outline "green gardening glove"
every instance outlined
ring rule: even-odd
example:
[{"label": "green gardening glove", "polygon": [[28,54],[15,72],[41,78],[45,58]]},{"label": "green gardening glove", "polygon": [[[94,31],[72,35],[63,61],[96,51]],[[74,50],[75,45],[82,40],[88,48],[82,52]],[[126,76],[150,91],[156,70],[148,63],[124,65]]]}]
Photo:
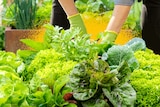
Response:
[{"label": "green gardening glove", "polygon": [[116,32],[112,31],[108,31],[104,32],[104,38],[103,36],[101,41],[102,45],[103,43],[110,42],[111,43],[115,41],[117,37],[118,34]]},{"label": "green gardening glove", "polygon": [[77,27],[81,29],[81,30],[85,35],[87,32],[87,31],[83,21],[80,15],[81,14],[76,14],[72,16],[70,16],[68,17],[69,23],[70,21],[71,29],[77,28]]}]

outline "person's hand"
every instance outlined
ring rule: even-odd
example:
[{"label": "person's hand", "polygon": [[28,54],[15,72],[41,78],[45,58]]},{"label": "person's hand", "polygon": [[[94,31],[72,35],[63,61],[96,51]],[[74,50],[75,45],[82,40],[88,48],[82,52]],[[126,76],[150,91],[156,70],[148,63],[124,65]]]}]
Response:
[{"label": "person's hand", "polygon": [[118,34],[116,32],[112,31],[107,31],[105,32],[104,33],[104,37],[102,37],[101,43],[102,43],[111,42],[109,43],[115,42],[116,39]]},{"label": "person's hand", "polygon": [[87,31],[83,21],[80,15],[81,14],[76,14],[72,16],[70,16],[68,17],[69,23],[70,21],[70,25],[71,27],[69,28],[73,29],[77,27],[81,29],[81,30],[84,34],[88,32]]}]

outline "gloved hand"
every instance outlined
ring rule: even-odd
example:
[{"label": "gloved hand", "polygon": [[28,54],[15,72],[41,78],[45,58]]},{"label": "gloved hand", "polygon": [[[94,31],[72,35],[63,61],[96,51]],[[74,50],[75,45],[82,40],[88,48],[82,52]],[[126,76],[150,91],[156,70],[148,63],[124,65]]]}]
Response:
[{"label": "gloved hand", "polygon": [[80,15],[81,14],[76,14],[72,16],[67,17],[69,18],[68,19],[70,23],[71,29],[73,29],[77,27],[79,27],[84,34],[88,32],[87,31],[83,21]]},{"label": "gloved hand", "polygon": [[113,31],[108,31],[104,32],[104,37],[102,37],[101,43],[111,42],[111,43],[115,41],[117,37],[118,33],[117,33]]}]

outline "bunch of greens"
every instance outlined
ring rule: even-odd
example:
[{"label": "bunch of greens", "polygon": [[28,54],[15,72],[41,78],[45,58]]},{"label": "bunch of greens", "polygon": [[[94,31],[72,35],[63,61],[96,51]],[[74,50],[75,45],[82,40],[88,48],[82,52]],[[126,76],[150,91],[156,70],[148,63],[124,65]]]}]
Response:
[{"label": "bunch of greens", "polygon": [[97,49],[92,46],[96,43],[90,41],[90,35],[88,34],[82,34],[79,28],[75,29],[63,30],[62,28],[58,27],[54,27],[50,25],[46,25],[47,31],[46,29],[46,33],[45,40],[49,47],[53,48],[54,49],[58,52],[64,54],[64,56],[70,60],[80,61],[84,59],[89,59],[94,57],[97,52],[96,53]]},{"label": "bunch of greens", "polygon": [[[53,92],[49,87],[48,85],[45,85],[39,76],[35,75],[34,76],[30,81],[23,81],[23,78],[20,77],[19,73],[22,73],[21,65],[23,64],[22,60],[13,53],[10,52],[0,51],[0,95],[0,106],[3,107],[50,107],[52,106],[57,107],[61,105],[72,105],[72,107],[76,107],[76,105],[75,104],[71,104],[65,100],[64,100],[63,96],[64,96],[69,92],[71,92],[71,89],[67,88],[64,87],[66,83],[69,79],[68,76],[61,76],[61,78],[57,78],[53,87],[54,87],[54,94]],[[48,54],[52,54],[53,51],[50,51],[52,52]],[[33,72],[32,76],[34,74]],[[63,68],[65,71],[64,67]],[[65,82],[64,80],[65,77]]]},{"label": "bunch of greens", "polygon": [[0,51],[0,69],[5,70],[12,71],[16,73],[23,72],[21,70],[23,69],[20,69],[20,67],[23,63],[22,60],[13,53],[11,52]]},{"label": "bunch of greens", "polygon": [[[5,70],[1,70],[0,68],[0,95],[1,93],[0,102],[0,106],[3,107],[41,107],[39,106],[46,107],[52,107],[50,106],[58,107],[54,105],[57,105],[56,101],[62,101],[57,104],[71,105],[68,102],[64,101],[63,97],[61,98],[57,98],[55,94],[60,95],[60,91],[64,90],[63,95],[67,93],[68,91],[64,89],[61,89],[63,86],[64,82],[65,81],[61,81],[61,84],[58,85],[53,88],[56,90],[60,89],[62,90],[58,91],[53,94],[51,89],[46,85],[43,84],[39,78],[35,78],[35,79],[30,81],[29,85],[22,81],[21,78],[18,77],[18,75],[11,71]],[[62,87],[60,87],[61,85]]]},{"label": "bunch of greens", "polygon": [[55,27],[49,24],[47,24],[46,26],[45,24],[46,30],[46,32],[44,38],[44,42],[42,43],[36,42],[32,40],[26,39],[20,40],[28,46],[32,48],[37,51],[43,50],[46,49],[54,49],[55,51],[60,53],[65,56],[67,60],[71,60],[79,62],[83,60],[92,59],[93,59],[97,56],[100,51],[104,51],[105,48],[108,48],[112,46],[112,44],[107,44],[109,43],[103,44],[97,44],[97,41],[91,41],[90,39],[90,35],[88,34],[83,34],[80,29],[76,28],[77,29],[72,29],[64,30],[60,27],[57,26]]},{"label": "bunch of greens", "polygon": [[149,106],[150,107],[159,107],[160,105],[160,97],[159,99],[160,93],[160,89],[159,91],[160,85],[160,79],[159,81],[160,75],[160,65],[159,67],[160,60],[160,56],[153,53],[153,51],[149,49],[145,50],[147,51],[137,51],[135,54],[136,57],[140,64],[140,65],[139,69],[134,70],[134,71],[131,75],[131,83],[135,90],[136,90],[137,94],[136,106],[139,107]]},{"label": "bunch of greens", "polygon": [[[63,97],[66,93],[70,92],[70,89],[64,88],[66,86],[64,86],[65,84],[68,80],[67,76],[62,76],[55,81],[55,85],[53,87],[54,91],[47,86],[49,85],[44,84],[40,77],[36,75],[34,75],[34,76],[30,81],[28,85],[29,89],[30,89],[30,93],[29,94],[26,98],[27,99],[23,102],[23,106],[26,107],[57,107],[66,105],[70,105],[70,103],[69,103],[63,99]],[[63,77],[63,81],[62,79]],[[64,79],[65,77],[65,81]]]},{"label": "bunch of greens", "polygon": [[[130,41],[126,44],[122,46],[118,45],[114,45],[109,43],[102,44],[98,44],[94,41],[90,41],[90,35],[86,34],[81,34],[80,29],[68,30],[64,30],[58,27],[54,27],[51,25],[46,25],[47,30],[46,31],[45,39],[43,43],[37,43],[33,41],[29,40],[24,40],[22,41],[33,47],[38,52],[34,59],[30,64],[27,69],[28,73],[27,75],[33,79],[37,76],[46,84],[52,89],[56,82],[53,78],[58,79],[62,76],[64,71],[57,66],[61,66],[63,69],[63,63],[67,64],[69,60],[70,61],[77,61],[72,67],[69,62],[68,68],[70,65],[69,71],[74,67],[72,71],[70,76],[70,80],[67,86],[73,90],[73,96],[76,100],[81,102],[83,106],[95,106],[100,105],[105,107],[108,106],[118,106],[116,105],[125,106],[134,106],[136,98],[136,93],[129,81],[131,72],[134,70],[139,68],[139,64],[135,57],[134,58],[134,53],[139,50],[145,50],[146,46],[144,41],[140,38],[135,38]],[[56,100],[56,104],[59,105],[64,104],[62,98],[63,95],[62,92],[58,91],[60,95],[57,95],[53,98]],[[51,79],[48,83],[42,79],[44,78]],[[62,103],[57,103],[57,99],[59,102],[59,96],[60,96]],[[73,67],[78,62],[80,63],[77,66]],[[70,72],[65,71],[68,75]],[[55,71],[58,71],[58,75]],[[97,61],[96,59],[100,57]],[[54,82],[50,84],[50,82]]]},{"label": "bunch of greens", "polygon": [[[70,103],[63,98],[73,91],[73,97],[85,107],[102,106],[100,107],[115,106],[134,106],[136,98],[136,93],[134,89],[130,83],[130,74],[140,66],[133,54],[139,50],[145,50],[145,42],[139,38],[135,38],[130,41],[126,44],[122,46],[105,43],[106,44],[98,44],[95,42],[90,41],[89,35],[86,34],[82,35],[79,29],[69,30],[64,30],[60,28],[51,26],[48,25],[44,43],[39,43],[27,40],[23,42],[30,42],[37,51],[18,51],[18,55],[23,59],[24,62],[18,57],[13,53],[1,52],[0,55],[0,79],[1,83],[0,88],[2,95],[4,95],[1,99],[1,106],[20,106],[18,107],[41,106],[49,107],[53,106],[57,107],[62,106],[71,106],[76,107],[77,105]],[[28,79],[28,81],[23,81],[22,75]],[[22,88],[26,92],[22,94]],[[24,59],[29,56],[28,60],[24,60]],[[27,64],[24,66],[23,64]]]},{"label": "bunch of greens", "polygon": [[3,20],[3,25],[8,26],[10,26],[12,28],[21,29],[25,29],[38,28],[42,27],[42,25],[49,22],[50,20],[51,10],[52,4],[52,0],[19,0],[12,0],[9,4],[7,0],[3,0],[3,7],[4,5],[3,13],[3,17],[2,22]]},{"label": "bunch of greens", "polygon": [[[134,106],[136,99],[136,92],[132,86],[129,81],[131,73],[134,71],[132,70],[138,69],[139,65],[139,64],[135,57],[134,56],[134,52],[136,51],[145,49],[145,45],[144,41],[139,38],[135,38],[127,43],[126,45],[122,46],[115,45],[110,48],[104,53],[102,55],[100,59],[94,60],[88,60],[80,63],[75,66],[70,75],[70,82],[67,84],[72,88],[73,92],[73,97],[78,100],[81,101],[83,106],[90,107],[96,106],[107,107],[112,106],[116,107],[117,105],[120,106],[125,107],[129,106],[134,107]],[[137,48],[134,48],[138,46],[136,45],[141,45]]]},{"label": "bunch of greens", "polygon": [[64,107],[62,106],[69,107],[77,107],[77,103],[76,100],[72,99],[71,100],[72,94],[72,90],[71,88],[66,86],[66,85],[69,80],[69,76],[67,75],[66,75],[59,77],[55,82],[53,88],[54,92],[53,90],[53,94],[54,96],[53,97],[54,107]]},{"label": "bunch of greens", "polygon": [[[14,23],[15,21],[15,28],[18,29],[29,29],[34,27],[35,19],[36,12],[37,6],[37,5],[36,1],[30,0],[13,0],[11,3],[12,6],[13,4],[13,7],[8,9],[10,10],[8,11],[12,12]],[[5,2],[7,1],[5,0],[4,0]]]},{"label": "bunch of greens", "polygon": [[12,106],[19,106],[24,99],[29,93],[29,89],[28,89],[27,85],[24,84],[18,76],[18,75],[15,74],[15,72],[7,70],[3,69],[5,70],[0,69],[0,95],[1,93],[0,101],[0,105],[1,107]]},{"label": "bunch of greens", "polygon": [[69,74],[71,69],[74,67],[77,62],[72,61],[70,60],[66,60],[66,58],[61,54],[57,52],[53,49],[45,49],[47,50],[43,50],[39,51],[31,62],[30,64],[27,68],[26,76],[27,80],[29,80],[34,76],[32,75],[37,75],[40,79],[52,89],[53,86],[55,81],[60,77],[64,75]]},{"label": "bunch of greens", "polygon": [[0,95],[1,93],[0,101],[0,105],[1,107],[10,106],[18,106],[19,103],[24,99],[26,95],[28,95],[29,90],[28,89],[26,85],[21,81],[21,79],[18,74],[18,73],[22,71],[19,68],[19,67],[22,63],[22,62],[15,54],[10,52],[0,51]]}]

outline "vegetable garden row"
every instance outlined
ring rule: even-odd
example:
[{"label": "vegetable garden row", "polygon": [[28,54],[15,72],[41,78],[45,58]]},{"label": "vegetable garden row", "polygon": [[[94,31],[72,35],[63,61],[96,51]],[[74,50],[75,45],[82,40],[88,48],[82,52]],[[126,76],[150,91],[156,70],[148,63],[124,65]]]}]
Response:
[{"label": "vegetable garden row", "polygon": [[59,107],[63,106],[70,107],[98,107],[96,106],[105,107],[119,106],[124,107],[132,106],[141,107],[148,106],[153,107],[158,107],[159,105],[159,68],[160,56],[155,54],[150,50],[146,48],[145,43],[142,39],[138,38],[131,39],[130,41],[123,45],[109,44],[111,43],[100,44],[95,41],[90,42],[90,35],[86,34],[82,35],[79,29],[75,29],[74,31],[68,30],[63,30],[60,28],[49,25],[46,25],[47,31],[46,29],[45,39],[42,43],[27,39],[22,40],[24,43],[32,47],[35,50],[18,50],[16,54],[15,53],[2,51],[0,53],[0,89],[0,103],[1,107]]}]

